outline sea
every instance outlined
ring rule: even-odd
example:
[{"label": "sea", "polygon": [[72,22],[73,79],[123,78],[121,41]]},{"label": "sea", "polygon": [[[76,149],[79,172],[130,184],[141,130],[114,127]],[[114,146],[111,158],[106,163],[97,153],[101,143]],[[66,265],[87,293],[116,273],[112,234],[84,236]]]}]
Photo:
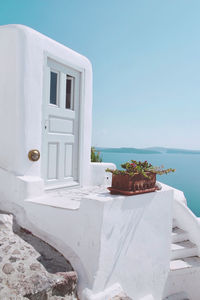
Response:
[{"label": "sea", "polygon": [[184,154],[176,153],[178,154],[168,153],[148,154],[130,153],[126,153],[104,152],[100,152],[103,162],[111,162],[116,164],[117,168],[120,168],[121,164],[128,161],[132,160],[143,161],[147,160],[150,163],[155,166],[160,166],[162,165],[166,168],[172,168],[176,169],[176,172],[162,175],[163,176],[157,175],[157,180],[180,190],[184,192],[189,207],[193,212],[196,216],[200,217],[200,154]]}]

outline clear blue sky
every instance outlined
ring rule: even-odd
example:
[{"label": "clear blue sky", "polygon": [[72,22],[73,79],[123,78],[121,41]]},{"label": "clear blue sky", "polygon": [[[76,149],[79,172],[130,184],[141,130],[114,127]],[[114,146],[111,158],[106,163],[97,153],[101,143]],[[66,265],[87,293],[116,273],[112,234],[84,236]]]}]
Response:
[{"label": "clear blue sky", "polygon": [[58,41],[88,57],[93,64],[94,82],[93,113],[93,145],[98,146],[118,147],[123,146],[134,147],[163,146],[194,149],[200,149],[200,1],[186,0],[137,0],[45,0],[0,0],[0,24],[17,23],[27,25]]}]

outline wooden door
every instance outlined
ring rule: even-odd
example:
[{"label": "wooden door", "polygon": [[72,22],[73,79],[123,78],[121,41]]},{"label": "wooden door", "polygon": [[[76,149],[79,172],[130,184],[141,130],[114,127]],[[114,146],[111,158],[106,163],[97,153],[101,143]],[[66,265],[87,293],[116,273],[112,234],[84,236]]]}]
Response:
[{"label": "wooden door", "polygon": [[48,58],[45,74],[45,91],[43,115],[43,161],[44,159],[43,168],[44,179],[47,185],[54,186],[65,186],[77,184],[79,179],[79,163],[78,159],[79,145],[79,116],[80,94],[80,73],[75,70]]}]

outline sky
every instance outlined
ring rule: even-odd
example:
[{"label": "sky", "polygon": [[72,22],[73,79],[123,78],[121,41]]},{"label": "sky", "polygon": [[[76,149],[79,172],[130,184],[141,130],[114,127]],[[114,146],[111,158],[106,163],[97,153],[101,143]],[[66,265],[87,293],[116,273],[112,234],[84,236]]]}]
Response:
[{"label": "sky", "polygon": [[0,25],[9,24],[23,24],[29,26],[89,58],[93,66],[93,124],[92,145],[98,147],[146,147],[159,146],[192,149],[200,149],[200,1],[186,0],[100,0],[0,0]]}]

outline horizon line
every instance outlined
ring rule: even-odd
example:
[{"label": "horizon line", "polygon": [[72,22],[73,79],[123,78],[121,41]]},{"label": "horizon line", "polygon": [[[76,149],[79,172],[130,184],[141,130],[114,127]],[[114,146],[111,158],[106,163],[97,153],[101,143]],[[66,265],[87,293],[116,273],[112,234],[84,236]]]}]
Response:
[{"label": "horizon line", "polygon": [[180,150],[195,151],[200,151],[200,149],[183,148],[173,147],[156,146],[145,147],[141,147],[137,148],[139,147],[123,146],[116,147],[102,146],[93,146],[91,147],[97,148],[112,149],[122,149],[120,148],[129,149],[135,149],[139,150],[150,149],[154,149],[158,148],[167,149]]}]

